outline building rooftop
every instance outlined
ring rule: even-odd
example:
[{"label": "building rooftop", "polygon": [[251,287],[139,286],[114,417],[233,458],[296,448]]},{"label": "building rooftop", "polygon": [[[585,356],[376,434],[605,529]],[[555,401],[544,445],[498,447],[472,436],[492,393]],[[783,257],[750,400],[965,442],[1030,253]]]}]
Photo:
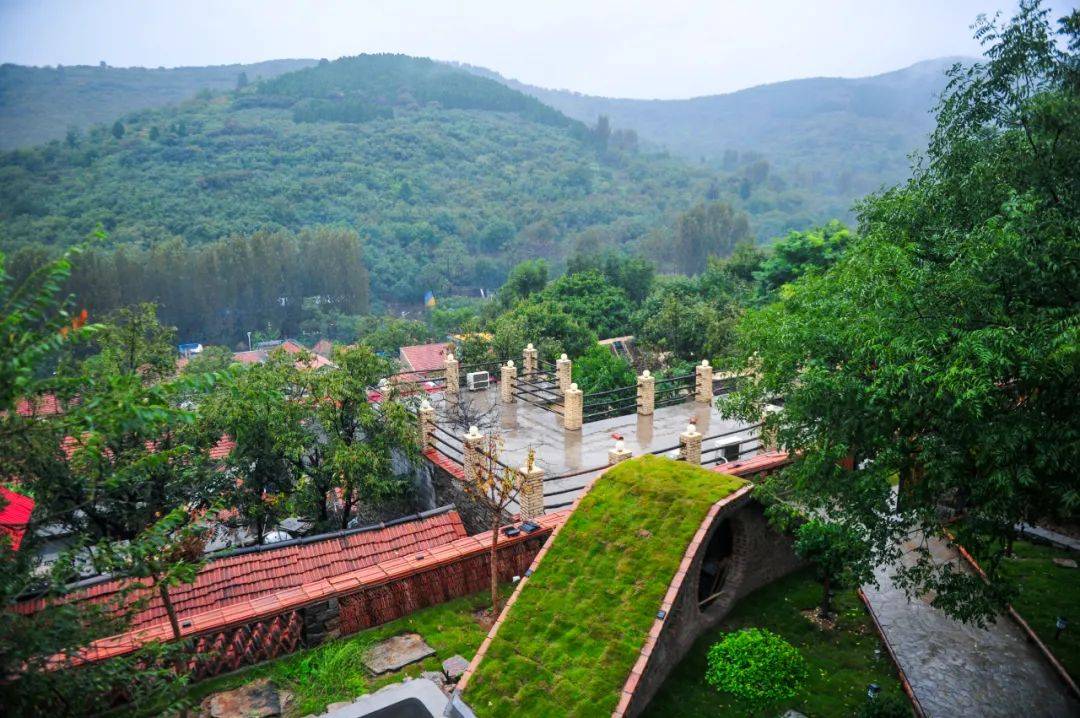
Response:
[{"label": "building rooftop", "polygon": [[646,456],[620,463],[602,474],[535,560],[533,574],[525,579],[480,650],[466,682],[463,697],[480,718],[523,714],[544,715],[611,715],[620,702],[624,686],[654,626],[657,613],[689,545],[715,504],[747,485],[745,481],[661,457]]},{"label": "building rooftop", "polygon": [[442,342],[428,344],[404,346],[399,348],[399,359],[403,365],[402,369],[418,372],[434,371],[443,369],[446,355],[448,351],[452,351],[453,344]]},{"label": "building rooftop", "polygon": [[320,369],[329,366],[333,366],[333,362],[325,356],[314,352],[290,339],[277,344],[262,347],[246,351],[234,352],[234,361],[246,364],[252,364],[265,362],[273,351],[281,350],[290,354],[298,354],[307,353],[312,357],[307,361],[297,361],[297,368]]},{"label": "building rooftop", "polygon": [[[392,522],[262,546],[235,550],[213,557],[199,572],[195,582],[174,587],[170,594],[180,618],[241,603],[283,590],[334,577],[445,544],[466,536],[465,528],[457,512],[448,506],[422,514],[409,516]],[[131,621],[132,630],[146,629],[168,620],[164,605],[154,590],[141,589],[121,598],[126,605],[148,599]],[[72,600],[107,604],[119,598],[128,581],[105,578],[92,579],[72,596]],[[17,611],[32,614],[46,604],[41,598],[19,603]]]},{"label": "building rooftop", "polygon": [[32,498],[0,486],[0,533],[8,535],[10,539],[12,549],[17,551],[28,527],[35,503]]}]

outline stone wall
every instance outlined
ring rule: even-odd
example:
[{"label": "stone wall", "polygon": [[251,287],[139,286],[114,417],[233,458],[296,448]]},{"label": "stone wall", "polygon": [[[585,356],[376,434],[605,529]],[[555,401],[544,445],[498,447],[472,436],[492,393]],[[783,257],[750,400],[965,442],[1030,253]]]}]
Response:
[{"label": "stone wall", "polygon": [[[493,512],[490,506],[479,500],[471,493],[465,490],[461,481],[439,466],[435,466],[431,478],[435,493],[435,499],[438,505],[453,504],[462,519],[467,531],[470,535],[490,530],[492,523]],[[510,515],[504,515],[504,520],[509,523]]]},{"label": "stone wall", "polygon": [[[695,553],[673,603],[662,622],[659,634],[644,667],[632,689],[632,695],[622,715],[637,716],[641,714],[675,666],[681,661],[698,637],[719,624],[737,602],[753,591],[786,575],[803,565],[793,552],[791,539],[773,530],[765,519],[763,507],[748,494],[719,510],[699,545],[692,549]],[[699,608],[698,593],[702,565],[712,536],[727,521],[732,531],[732,548],[725,581],[718,597],[703,609]]]}]

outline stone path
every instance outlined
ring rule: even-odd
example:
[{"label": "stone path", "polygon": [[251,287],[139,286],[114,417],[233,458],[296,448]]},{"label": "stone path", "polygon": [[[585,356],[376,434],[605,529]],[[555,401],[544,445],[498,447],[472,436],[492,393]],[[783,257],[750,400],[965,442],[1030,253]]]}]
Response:
[{"label": "stone path", "polygon": [[1064,548],[1076,552],[1080,552],[1080,541],[1067,535],[1056,532],[1049,529],[1027,524],[1018,524],[1016,528],[1022,534],[1030,537],[1034,537],[1059,548]]},{"label": "stone path", "polygon": [[[982,718],[1051,718],[1080,716],[1080,706],[1043,656],[1009,617],[1003,615],[985,629],[961,623],[930,606],[928,598],[910,602],[902,590],[895,587],[889,579],[888,570],[879,568],[875,575],[880,585],[864,587],[864,592],[917,698],[928,718],[950,718],[962,716],[978,716]],[[942,542],[935,541],[930,544],[931,553],[937,562],[954,562],[969,570],[954,551]],[[909,540],[904,549],[910,552],[916,544]]]}]

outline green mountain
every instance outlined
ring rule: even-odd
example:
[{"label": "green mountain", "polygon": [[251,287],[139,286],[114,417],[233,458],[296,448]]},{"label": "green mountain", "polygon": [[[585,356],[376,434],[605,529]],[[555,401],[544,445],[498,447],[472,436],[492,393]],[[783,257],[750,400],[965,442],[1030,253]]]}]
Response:
[{"label": "green mountain", "polygon": [[197,245],[261,231],[293,231],[322,226],[356,231],[361,236],[375,298],[415,302],[424,292],[498,286],[511,264],[531,257],[561,258],[578,245],[630,246],[713,192],[720,193],[716,172],[610,144],[586,126],[528,96],[492,80],[428,60],[396,55],[366,55],[327,62],[219,94],[205,93],[180,105],[133,111],[112,125],[95,125],[86,134],[0,155],[0,248],[67,246],[104,227],[113,245],[147,246],[169,241]]},{"label": "green mountain", "polygon": [[11,64],[0,65],[0,149],[12,149],[63,138],[70,128],[84,129],[96,123],[111,122],[129,112],[184,101],[205,90],[221,91],[235,88],[242,73],[250,81],[272,77],[316,64],[314,59],[283,59],[244,65],[240,64],[200,67],[156,68],[120,68],[105,66],[30,67]]},{"label": "green mountain", "polygon": [[763,85],[732,93],[681,100],[645,100],[608,98],[536,87],[505,78],[487,69],[463,66],[471,71],[496,80],[535,97],[570,117],[591,123],[606,114],[615,128],[634,129],[643,140],[691,160],[708,162],[729,171],[765,159],[789,184],[814,193],[817,208],[846,208],[855,198],[904,179],[910,171],[909,153],[923,148],[934,121],[931,112],[947,80],[945,72],[954,62],[971,62],[971,58],[943,58],[922,62],[897,71],[865,78],[813,78]]}]

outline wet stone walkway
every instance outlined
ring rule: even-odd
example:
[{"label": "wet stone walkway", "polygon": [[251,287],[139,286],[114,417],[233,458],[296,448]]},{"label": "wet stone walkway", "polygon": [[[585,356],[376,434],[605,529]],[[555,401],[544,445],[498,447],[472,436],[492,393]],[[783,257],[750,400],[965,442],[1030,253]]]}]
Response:
[{"label": "wet stone walkway", "polygon": [[[983,718],[1051,718],[1080,716],[1080,706],[1043,656],[1010,617],[1002,616],[984,629],[956,621],[929,605],[929,599],[911,601],[888,579],[889,570],[879,568],[876,574],[880,586],[864,586],[864,592],[921,706],[929,718],[950,718],[972,716]],[[930,550],[937,562],[957,562],[967,571],[967,566],[951,548],[940,542],[931,542]],[[905,548],[910,551],[915,545],[912,541]]]}]

